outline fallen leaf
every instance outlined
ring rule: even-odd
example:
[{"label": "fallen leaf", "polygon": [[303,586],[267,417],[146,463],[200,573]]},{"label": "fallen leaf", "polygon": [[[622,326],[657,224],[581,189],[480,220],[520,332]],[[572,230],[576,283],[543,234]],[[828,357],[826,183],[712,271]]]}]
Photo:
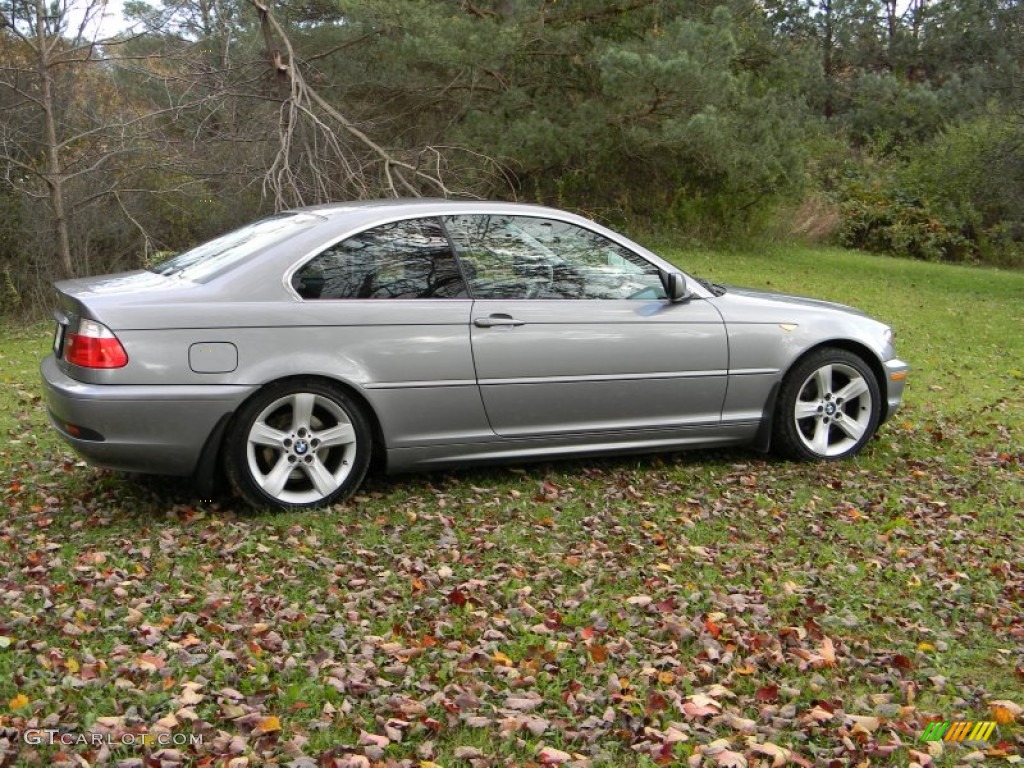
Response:
[{"label": "fallen leaf", "polygon": [[538,753],[538,757],[542,765],[559,765],[571,761],[572,757],[569,753],[550,747],[541,746]]},{"label": "fallen leaf", "polygon": [[281,729],[281,725],[278,716],[266,716],[257,721],[254,732],[260,734],[265,734],[280,731]]},{"label": "fallen leaf", "polygon": [[913,749],[908,749],[908,755],[912,760],[923,768],[933,765],[933,758],[930,754]]},{"label": "fallen leaf", "polygon": [[761,744],[748,744],[752,751],[758,754],[772,758],[772,768],[779,768],[787,763],[790,754],[789,750],[769,742]]},{"label": "fallen leaf", "polygon": [[819,705],[816,705],[807,712],[807,716],[811,719],[818,722],[827,722],[835,717],[834,713],[830,712]]},{"label": "fallen leaf", "polygon": [[503,706],[508,709],[525,712],[533,710],[543,703],[543,699],[538,696],[534,697],[520,696],[509,696],[505,701]]},{"label": "fallen leaf", "polygon": [[1009,700],[997,700],[989,703],[989,706],[997,723],[1001,725],[1007,725],[1013,723],[1022,713],[1022,707]]},{"label": "fallen leaf", "polygon": [[377,747],[382,749],[387,747],[392,741],[385,736],[368,732],[361,729],[358,742],[362,746],[370,746]]},{"label": "fallen leaf", "polygon": [[836,664],[836,656],[833,642],[830,638],[825,637],[818,652],[824,665],[828,667],[834,667]]},{"label": "fallen leaf", "polygon": [[685,701],[682,706],[682,710],[685,715],[690,718],[699,718],[718,714],[721,710],[721,706],[718,701],[704,694],[694,694]]},{"label": "fallen leaf", "polygon": [[748,763],[746,759],[743,755],[732,750],[730,742],[725,739],[718,739],[703,747],[702,754],[712,757],[718,766],[722,766],[722,768],[747,768]]},{"label": "fallen leaf", "polygon": [[202,702],[206,697],[195,689],[190,687],[185,689],[179,697],[181,703],[186,706],[193,706]]},{"label": "fallen leaf", "polygon": [[139,669],[150,672],[157,671],[164,668],[166,664],[165,660],[151,654],[141,654],[136,660],[136,665]]},{"label": "fallen leaf", "polygon": [[779,697],[779,687],[774,685],[760,687],[755,693],[755,698],[757,701],[765,703],[778,701]]},{"label": "fallen leaf", "polygon": [[880,727],[881,721],[878,717],[868,716],[846,715],[847,722],[853,724],[854,728],[854,732],[862,732],[868,734],[872,733]]}]

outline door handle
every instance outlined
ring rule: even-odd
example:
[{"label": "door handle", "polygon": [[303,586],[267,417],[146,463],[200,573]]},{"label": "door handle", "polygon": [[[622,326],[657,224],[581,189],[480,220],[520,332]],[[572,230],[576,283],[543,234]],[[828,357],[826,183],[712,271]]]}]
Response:
[{"label": "door handle", "polygon": [[506,314],[493,314],[487,317],[475,318],[474,325],[481,328],[496,327],[512,327],[525,325],[525,321],[515,319],[511,316]]}]

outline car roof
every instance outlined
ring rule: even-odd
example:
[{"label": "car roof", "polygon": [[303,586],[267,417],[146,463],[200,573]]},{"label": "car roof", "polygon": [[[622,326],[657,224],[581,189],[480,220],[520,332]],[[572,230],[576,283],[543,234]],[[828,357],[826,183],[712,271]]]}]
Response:
[{"label": "car roof", "polygon": [[320,204],[295,208],[294,212],[308,212],[327,217],[358,213],[372,213],[376,215],[441,215],[458,211],[516,212],[522,214],[530,213],[561,217],[572,217],[577,216],[570,212],[539,205],[513,202],[466,199],[428,198],[393,198],[385,199],[359,200]]}]

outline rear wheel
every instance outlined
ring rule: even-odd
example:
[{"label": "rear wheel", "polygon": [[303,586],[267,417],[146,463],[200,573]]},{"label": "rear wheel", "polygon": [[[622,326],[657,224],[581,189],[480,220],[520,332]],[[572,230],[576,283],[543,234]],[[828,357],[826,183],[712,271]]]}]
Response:
[{"label": "rear wheel", "polygon": [[225,452],[226,473],[233,487],[247,501],[255,507],[302,508],[325,506],[351,495],[362,481],[368,467],[372,448],[372,432],[362,407],[342,390],[331,383],[315,379],[299,379],[269,385],[240,408],[228,430]]},{"label": "rear wheel", "polygon": [[855,455],[870,440],[878,426],[880,398],[879,384],[872,370],[862,358],[848,350],[833,348],[824,348],[814,352],[795,366],[787,375],[780,391],[774,423],[775,445],[780,452],[795,458],[815,460],[836,460]]}]

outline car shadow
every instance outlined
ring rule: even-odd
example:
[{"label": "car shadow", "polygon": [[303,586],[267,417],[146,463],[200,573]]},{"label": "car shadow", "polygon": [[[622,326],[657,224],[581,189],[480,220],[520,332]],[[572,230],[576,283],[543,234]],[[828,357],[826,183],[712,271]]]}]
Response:
[{"label": "car shadow", "polygon": [[[369,498],[377,500],[388,497],[433,496],[439,491],[454,492],[461,488],[476,488],[508,483],[510,476],[517,476],[523,483],[540,485],[555,475],[569,483],[577,475],[581,483],[598,477],[677,470],[686,472],[693,468],[782,461],[746,448],[714,448],[663,454],[650,454],[573,458],[532,462],[470,465],[419,473],[387,474],[380,463],[375,462],[353,499],[336,507],[334,511],[357,510],[361,502]],[[189,515],[199,510],[207,514],[230,516],[258,516],[279,514],[280,510],[256,510],[233,494],[225,479],[219,476],[211,488],[202,488],[189,478],[98,470],[93,478],[86,481],[80,491],[81,497],[94,506],[108,501],[126,511],[137,510],[139,514],[159,512],[172,516]],[[532,503],[529,494],[524,502]]]}]

